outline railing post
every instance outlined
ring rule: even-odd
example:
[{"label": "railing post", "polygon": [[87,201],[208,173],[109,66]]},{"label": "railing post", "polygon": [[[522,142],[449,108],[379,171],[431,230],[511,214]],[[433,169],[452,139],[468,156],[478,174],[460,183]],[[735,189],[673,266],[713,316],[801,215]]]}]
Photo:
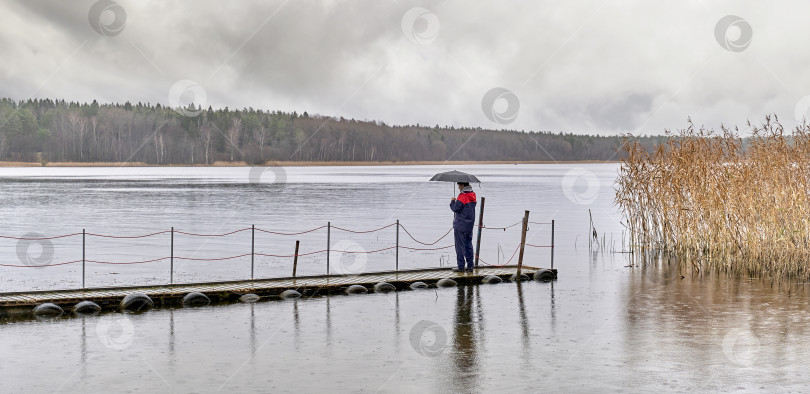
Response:
[{"label": "railing post", "polygon": [[481,239],[483,224],[484,209],[485,201],[485,197],[481,197],[481,205],[479,215],[479,223],[475,255],[474,265],[476,268],[478,267],[480,251]]},{"label": "railing post", "polygon": [[331,232],[331,222],[328,222],[327,227],[327,260],[326,258],[327,263],[327,267],[326,274],[329,275],[330,273],[330,260]]},{"label": "railing post", "polygon": [[526,236],[529,216],[530,211],[526,210],[524,214],[522,229],[520,248],[518,264],[517,269],[517,273],[516,277],[519,281],[519,279],[521,272],[522,265],[524,253]]},{"label": "railing post", "polygon": [[251,230],[251,280],[255,279],[254,278],[254,266],[255,244],[255,224],[253,224]]},{"label": "railing post", "polygon": [[173,255],[174,235],[174,227],[171,227],[170,244],[170,284],[173,284]]},{"label": "railing post", "polygon": [[294,257],[294,261],[292,275],[294,278],[296,275],[297,267],[297,263],[299,251],[300,240],[296,240],[295,252]]},{"label": "railing post", "polygon": [[82,288],[86,288],[85,281],[86,276],[85,264],[86,266],[85,257],[85,237],[86,233],[84,228],[82,231]]},{"label": "railing post", "polygon": [[552,218],[551,225],[551,269],[555,268],[554,267],[554,238],[555,222]]},{"label": "railing post", "polygon": [[400,226],[399,221],[397,218],[396,225],[396,242],[395,267],[395,271],[398,271],[399,253],[399,228]]}]

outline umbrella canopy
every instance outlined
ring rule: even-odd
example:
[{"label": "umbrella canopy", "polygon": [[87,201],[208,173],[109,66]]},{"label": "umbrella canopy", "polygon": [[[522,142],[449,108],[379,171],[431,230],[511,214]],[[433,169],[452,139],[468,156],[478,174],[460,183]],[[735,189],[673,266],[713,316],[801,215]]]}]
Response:
[{"label": "umbrella canopy", "polygon": [[[460,182],[477,183],[481,183],[479,179],[474,175],[454,170],[454,171],[445,172],[439,173],[433,176],[429,181],[436,181],[451,182],[455,183]],[[453,190],[455,194],[455,187]]]},{"label": "umbrella canopy", "polygon": [[452,182],[457,183],[457,182],[480,183],[480,180],[476,176],[462,172],[453,170],[453,171],[439,173],[433,176],[429,181],[435,181]]}]

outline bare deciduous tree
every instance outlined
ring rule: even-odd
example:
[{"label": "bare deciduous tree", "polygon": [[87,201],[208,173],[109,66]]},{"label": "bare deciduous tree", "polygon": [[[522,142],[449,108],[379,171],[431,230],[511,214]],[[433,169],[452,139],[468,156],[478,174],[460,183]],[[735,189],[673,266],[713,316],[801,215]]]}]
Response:
[{"label": "bare deciduous tree", "polygon": [[269,129],[263,126],[259,126],[253,130],[253,134],[254,140],[258,146],[260,151],[260,157],[263,162],[265,160],[264,155],[264,147],[269,138]]},{"label": "bare deciduous tree", "polygon": [[243,123],[241,118],[233,118],[231,127],[228,130],[226,136],[227,142],[230,148],[230,160],[234,162],[234,152],[237,151],[241,152],[239,149],[239,142],[243,127]]},{"label": "bare deciduous tree", "polygon": [[199,134],[200,139],[204,153],[205,160],[205,164],[210,164],[210,156],[212,144],[214,137],[214,127],[210,122],[206,122],[201,125],[200,129]]},{"label": "bare deciduous tree", "polygon": [[84,157],[83,152],[83,147],[84,135],[87,130],[88,120],[87,118],[76,112],[70,112],[65,119],[67,128],[71,133],[71,144],[75,153],[76,139],[78,135],[79,147],[79,159],[83,160]]}]

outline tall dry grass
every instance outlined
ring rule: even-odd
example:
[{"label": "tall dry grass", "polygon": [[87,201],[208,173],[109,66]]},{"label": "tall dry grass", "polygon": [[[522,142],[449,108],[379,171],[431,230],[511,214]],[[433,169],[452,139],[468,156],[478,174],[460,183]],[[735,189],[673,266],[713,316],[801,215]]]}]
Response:
[{"label": "tall dry grass", "polygon": [[720,133],[692,126],[680,131],[650,154],[638,144],[628,140],[624,147],[615,200],[622,210],[634,250],[642,255],[651,252],[662,252],[676,255],[699,270],[716,269],[733,273],[810,279],[810,146],[810,125],[805,123],[788,134],[774,115],[759,126],[748,124],[753,136],[742,140],[738,129],[722,128]]}]

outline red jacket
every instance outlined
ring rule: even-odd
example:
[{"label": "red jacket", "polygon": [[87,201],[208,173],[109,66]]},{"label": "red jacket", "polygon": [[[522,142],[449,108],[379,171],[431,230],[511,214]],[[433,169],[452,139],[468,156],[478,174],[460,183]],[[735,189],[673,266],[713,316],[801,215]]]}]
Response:
[{"label": "red jacket", "polygon": [[460,193],[456,201],[451,201],[450,206],[451,210],[455,213],[453,224],[453,229],[463,232],[470,232],[473,230],[475,218],[476,194],[471,191]]}]

